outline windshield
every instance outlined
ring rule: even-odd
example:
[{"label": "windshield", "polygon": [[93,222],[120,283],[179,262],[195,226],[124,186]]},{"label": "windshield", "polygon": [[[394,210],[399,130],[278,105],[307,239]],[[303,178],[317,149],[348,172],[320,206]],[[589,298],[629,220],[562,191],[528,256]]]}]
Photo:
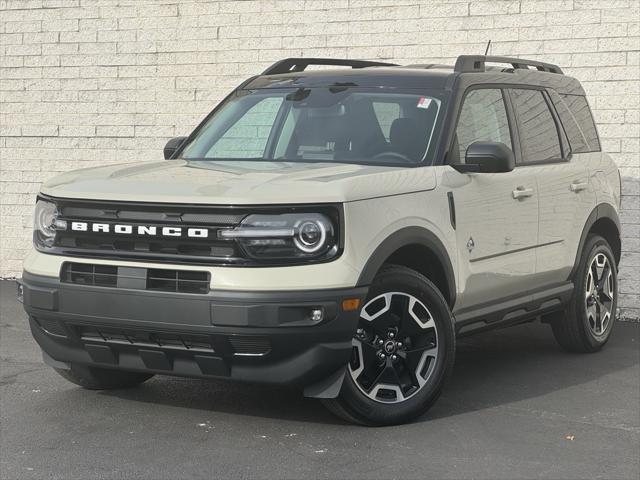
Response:
[{"label": "windshield", "polygon": [[182,152],[182,158],[197,160],[252,160],[298,162],[326,162],[359,163],[377,165],[414,164],[430,160],[437,133],[442,101],[435,95],[422,92],[333,86],[325,88],[272,89],[237,92],[212,115]]}]

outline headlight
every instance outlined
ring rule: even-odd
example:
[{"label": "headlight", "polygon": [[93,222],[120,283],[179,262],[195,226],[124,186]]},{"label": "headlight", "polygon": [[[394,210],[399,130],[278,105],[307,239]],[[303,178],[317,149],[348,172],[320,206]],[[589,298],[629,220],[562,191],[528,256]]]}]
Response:
[{"label": "headlight", "polygon": [[322,249],[322,247],[326,244],[327,228],[326,224],[324,222],[315,220],[304,220],[296,229],[294,237],[294,245],[302,251],[308,253],[314,253]]},{"label": "headlight", "polygon": [[330,218],[325,215],[317,213],[294,213],[290,214],[271,215],[257,214],[246,217],[238,227],[233,229],[220,231],[219,236],[223,239],[234,239],[238,241],[250,257],[258,259],[315,259],[333,256],[337,251],[336,229]]},{"label": "headlight", "polygon": [[50,247],[53,245],[57,231],[66,229],[66,221],[58,219],[59,213],[55,204],[44,200],[37,200],[34,216],[34,242],[37,246],[44,247]]}]

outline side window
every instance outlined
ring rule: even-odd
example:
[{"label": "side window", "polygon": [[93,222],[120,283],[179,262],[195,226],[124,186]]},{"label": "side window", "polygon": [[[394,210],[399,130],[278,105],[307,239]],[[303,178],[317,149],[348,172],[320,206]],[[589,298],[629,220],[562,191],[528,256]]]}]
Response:
[{"label": "side window", "polygon": [[215,142],[205,156],[211,158],[255,158],[263,156],[271,129],[279,109],[283,101],[283,97],[272,97],[261,100],[253,106]]},{"label": "side window", "polygon": [[[463,163],[468,146],[477,141],[501,142],[513,149],[505,104],[501,89],[476,89],[466,95],[460,114],[456,131],[457,149],[458,159],[453,159]],[[454,157],[457,152],[453,151]]]},{"label": "side window", "polygon": [[547,89],[548,92],[565,131],[573,153],[584,153],[590,151],[589,144],[581,128],[576,119],[566,104],[557,92],[552,89]]},{"label": "side window", "polygon": [[562,95],[563,100],[579,126],[587,142],[587,148],[584,152],[593,152],[602,150],[600,144],[593,116],[585,96],[577,95]]},{"label": "side window", "polygon": [[541,91],[528,89],[512,89],[511,91],[518,122],[523,161],[527,163],[545,161],[562,158],[562,152],[556,124],[548,105]]}]

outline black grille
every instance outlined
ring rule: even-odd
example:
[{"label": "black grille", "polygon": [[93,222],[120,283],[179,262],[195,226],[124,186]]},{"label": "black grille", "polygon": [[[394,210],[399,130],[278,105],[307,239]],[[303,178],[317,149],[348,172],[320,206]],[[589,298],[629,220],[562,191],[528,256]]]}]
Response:
[{"label": "black grille", "polygon": [[128,345],[140,347],[160,347],[164,349],[170,349],[197,352],[205,352],[210,353],[215,351],[211,338],[207,335],[191,334],[177,334],[162,332],[152,332],[140,330],[125,329],[103,326],[75,326],[76,330],[80,338],[85,341],[98,342],[117,345]]},{"label": "black grille", "polygon": [[[281,259],[257,258],[249,254],[237,240],[219,237],[219,232],[237,227],[250,214],[278,214],[300,212],[323,213],[330,217],[339,237],[340,209],[337,205],[257,206],[219,206],[184,204],[157,204],[134,202],[98,201],[50,198],[42,196],[44,200],[54,202],[59,213],[58,219],[66,222],[66,227],[57,231],[52,245],[45,245],[34,231],[34,243],[37,249],[54,254],[92,259],[139,260],[164,263],[203,265],[256,265],[303,264],[309,259]],[[175,235],[165,233],[165,229],[180,233]]]},{"label": "black grille", "polygon": [[209,272],[186,271],[165,269],[147,269],[146,290],[168,291],[184,293],[199,293],[204,294],[209,292]]},{"label": "black grille", "polygon": [[67,262],[63,266],[61,278],[63,282],[84,285],[112,287],[117,287],[117,273],[118,267],[114,266],[76,263]]},{"label": "black grille", "polygon": [[229,341],[234,351],[238,355],[264,355],[270,352],[271,346],[269,339],[265,337],[253,336],[229,336]]},{"label": "black grille", "polygon": [[146,347],[152,347],[177,351],[199,353],[215,353],[222,356],[236,355],[245,356],[262,356],[271,352],[271,343],[267,337],[247,335],[214,335],[183,333],[176,333],[104,326],[88,325],[72,325],[71,327],[82,341],[93,343],[101,343],[111,345],[115,347],[121,346]]},{"label": "black grille", "polygon": [[[169,261],[171,257],[179,257],[181,261],[196,263],[206,260],[210,263],[233,263],[243,259],[243,253],[237,242],[218,238],[218,230],[236,227],[249,212],[249,209],[186,205],[143,204],[116,202],[94,202],[67,200],[56,200],[60,214],[59,219],[67,221],[68,229],[57,232],[53,248],[63,254],[113,258],[139,258],[164,261]],[[190,229],[201,229],[207,232],[206,237],[190,237],[185,233]],[[164,227],[181,230],[182,234],[178,236],[164,235],[160,233]],[[84,230],[73,230],[71,226],[73,221],[89,223],[89,228]],[[92,232],[91,225],[96,223],[109,225],[109,231]],[[125,225],[133,230],[129,233],[115,233],[115,225]],[[156,234],[141,233],[137,230],[139,226],[155,228]]]},{"label": "black grille", "polygon": [[[205,294],[209,292],[210,276],[209,272],[166,269],[159,269],[127,268],[121,272],[122,267],[106,265],[88,264],[73,262],[64,262],[60,278],[63,282],[84,285],[106,287],[117,287],[181,293]],[[123,281],[133,279],[134,283]],[[122,282],[119,286],[119,277]],[[132,276],[132,272],[138,274]]]}]

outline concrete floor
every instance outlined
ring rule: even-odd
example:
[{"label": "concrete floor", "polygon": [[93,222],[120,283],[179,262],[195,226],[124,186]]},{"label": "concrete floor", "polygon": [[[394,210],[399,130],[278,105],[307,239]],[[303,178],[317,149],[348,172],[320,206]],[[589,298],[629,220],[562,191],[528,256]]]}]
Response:
[{"label": "concrete floor", "polygon": [[0,281],[0,394],[1,408],[0,479],[55,478],[76,479],[285,478],[509,478],[640,478],[640,323],[618,323],[608,346],[596,355],[570,355],[558,349],[547,325],[531,324],[460,340],[455,372],[441,399],[427,415],[410,425],[374,429],[348,425],[334,418],[316,401],[302,398],[298,392],[284,389],[157,376],[137,389],[111,392],[87,392],[67,382],[41,362],[39,350],[30,335],[24,313],[14,298],[14,282]]}]

